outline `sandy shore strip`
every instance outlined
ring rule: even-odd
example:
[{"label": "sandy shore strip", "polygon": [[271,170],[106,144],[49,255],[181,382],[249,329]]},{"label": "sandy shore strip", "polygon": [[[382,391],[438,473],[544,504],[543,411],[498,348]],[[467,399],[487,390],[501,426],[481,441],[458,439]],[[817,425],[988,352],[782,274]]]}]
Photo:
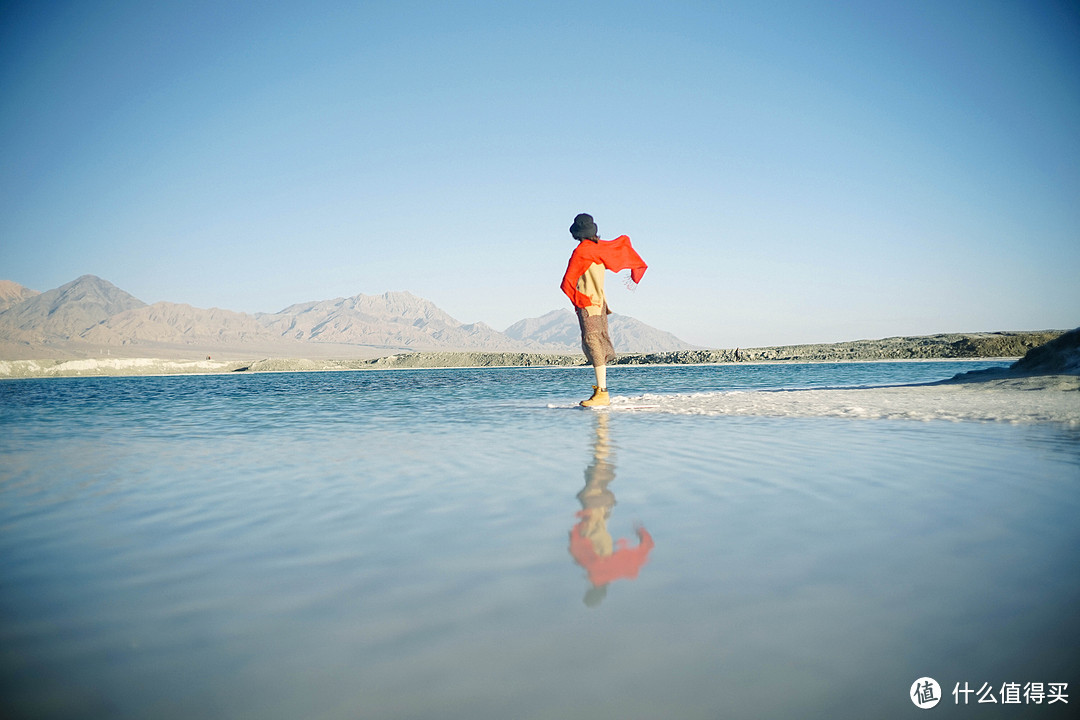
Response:
[{"label": "sandy shore strip", "polygon": [[[117,357],[69,359],[40,359],[0,360],[0,379],[48,377],[154,375],[248,372],[299,372],[410,368],[521,367],[575,367],[587,364],[582,354],[473,351],[429,351],[425,352],[399,352],[379,357],[333,359],[317,355],[316,359],[279,357],[245,358],[232,352],[223,360],[204,359]],[[1077,330],[1056,331],[980,333],[888,338],[827,344],[720,350],[694,350],[657,353],[623,353],[613,365],[655,365],[802,362],[855,362],[961,360],[1009,360],[1045,349],[1056,354],[1063,341],[1075,355]],[[1060,368],[1045,367],[1041,372],[1074,372],[1073,368],[1059,364]]]},{"label": "sandy shore strip", "polygon": [[[0,361],[0,379],[18,379],[72,377],[106,377],[279,372],[327,372],[361,370],[521,367],[581,367],[587,364],[583,355],[545,355],[521,353],[495,353],[434,352],[397,355],[375,360],[315,360],[304,358],[267,358],[256,360],[168,360],[157,358],[107,358],[64,360],[14,360]],[[621,356],[621,365],[689,365],[734,364],[733,361],[702,361],[698,358],[686,357],[681,360],[667,356],[652,358],[642,355]],[[787,359],[757,361],[764,364],[799,362],[830,362],[819,359],[804,361]],[[839,357],[831,362],[881,362],[881,360],[854,360]],[[968,358],[968,360],[1012,360],[1016,358]],[[923,362],[952,361],[956,359],[934,358]]]}]

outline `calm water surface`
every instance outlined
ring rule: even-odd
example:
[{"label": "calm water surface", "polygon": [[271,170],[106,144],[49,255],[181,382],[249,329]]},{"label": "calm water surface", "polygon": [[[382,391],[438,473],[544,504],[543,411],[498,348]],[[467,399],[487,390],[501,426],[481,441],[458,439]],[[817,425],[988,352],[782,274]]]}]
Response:
[{"label": "calm water surface", "polygon": [[[779,417],[693,417],[561,408],[586,395],[592,374],[586,369],[499,369],[7,381],[0,384],[0,716],[36,718],[605,718],[909,717],[921,712],[908,699],[909,686],[922,675],[936,678],[946,694],[935,716],[1066,717],[1080,700],[1080,522],[1080,430],[1064,426]],[[612,368],[608,378],[615,394],[864,386],[933,381],[995,362]],[[1070,705],[955,707],[951,689],[963,682],[1000,688],[1006,682],[1069,682]]]}]

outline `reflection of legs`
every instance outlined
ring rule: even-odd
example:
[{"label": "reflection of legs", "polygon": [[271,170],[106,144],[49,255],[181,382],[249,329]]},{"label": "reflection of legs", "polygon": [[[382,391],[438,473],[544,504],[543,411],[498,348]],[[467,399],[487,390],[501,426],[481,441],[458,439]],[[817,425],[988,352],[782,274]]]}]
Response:
[{"label": "reflection of legs", "polygon": [[606,413],[596,415],[593,461],[585,470],[585,487],[577,494],[583,510],[577,515],[583,519],[577,526],[580,536],[589,540],[596,555],[602,557],[611,556],[613,549],[613,541],[607,529],[607,520],[615,503],[615,498],[608,486],[615,478],[615,466],[610,447],[608,428],[609,419]]},{"label": "reflection of legs", "polygon": [[586,468],[584,473],[585,483],[584,488],[579,492],[578,497],[582,504],[584,510],[601,507],[609,511],[615,503],[615,498],[607,486],[615,479],[615,468],[614,459],[610,447],[608,428],[609,419],[608,414],[602,413],[595,416],[595,435],[593,449],[593,460]]}]

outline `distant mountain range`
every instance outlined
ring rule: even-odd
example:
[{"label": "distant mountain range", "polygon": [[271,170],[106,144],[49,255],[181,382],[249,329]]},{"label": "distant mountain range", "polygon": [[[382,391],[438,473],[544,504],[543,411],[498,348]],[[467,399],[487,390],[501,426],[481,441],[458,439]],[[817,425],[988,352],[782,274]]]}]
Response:
[{"label": "distant mountain range", "polygon": [[[136,351],[170,350],[255,352],[296,356],[319,346],[324,356],[331,348],[344,352],[353,346],[371,356],[381,349],[391,352],[445,350],[580,353],[580,342],[576,316],[568,309],[552,311],[540,317],[521,320],[501,333],[483,323],[462,324],[429,301],[404,291],[302,303],[274,313],[250,314],[164,302],[149,305],[99,277],[86,275],[60,287],[41,294],[10,281],[0,281],[0,359],[24,359],[65,354],[87,355],[103,351],[129,355]],[[610,315],[612,341],[619,352],[664,352],[694,348],[673,335],[626,316]]]},{"label": "distant mountain range", "polygon": [[[569,309],[558,309],[539,317],[521,320],[508,327],[502,334],[516,341],[538,343],[543,347],[555,352],[559,347],[579,353],[581,345],[579,324],[575,313]],[[632,352],[649,353],[670,351],[660,348],[669,348],[681,350],[700,349],[681,340],[672,334],[655,328],[628,316],[613,313],[609,317],[609,330],[614,347],[620,352]]]}]

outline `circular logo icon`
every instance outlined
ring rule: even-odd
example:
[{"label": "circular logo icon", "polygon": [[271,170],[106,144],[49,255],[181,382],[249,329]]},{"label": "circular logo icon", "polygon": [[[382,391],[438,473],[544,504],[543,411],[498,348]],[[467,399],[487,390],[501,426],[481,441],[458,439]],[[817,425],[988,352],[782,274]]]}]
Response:
[{"label": "circular logo icon", "polygon": [[937,681],[929,677],[921,677],[912,684],[909,696],[914,704],[921,709],[928,709],[937,705],[941,698],[941,690]]}]

